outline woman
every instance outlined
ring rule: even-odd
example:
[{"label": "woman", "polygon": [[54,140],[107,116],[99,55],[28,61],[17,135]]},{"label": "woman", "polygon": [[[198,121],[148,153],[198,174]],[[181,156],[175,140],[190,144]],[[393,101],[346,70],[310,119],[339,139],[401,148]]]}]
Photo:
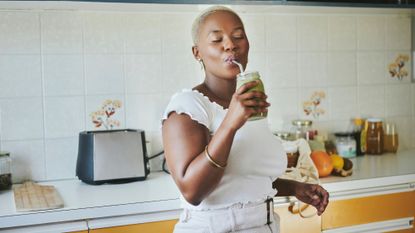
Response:
[{"label": "woman", "polygon": [[228,8],[222,7],[213,7],[204,11],[195,21],[192,28],[192,33],[194,45],[192,49],[195,59],[201,63],[205,70],[205,81],[191,90],[184,90],[174,95],[167,107],[163,119],[162,133],[166,159],[173,178],[181,192],[184,210],[174,232],[278,232],[278,220],[272,210],[272,197],[293,195],[303,202],[313,205],[320,215],[328,204],[328,194],[321,186],[280,179],[277,178],[285,171],[287,160],[282,146],[268,128],[266,120],[247,121],[252,114],[265,113],[270,105],[265,94],[257,91],[245,92],[258,84],[254,81],[247,83],[236,90],[236,76],[240,71],[234,60],[246,67],[248,60],[249,43],[241,20],[237,14]]}]

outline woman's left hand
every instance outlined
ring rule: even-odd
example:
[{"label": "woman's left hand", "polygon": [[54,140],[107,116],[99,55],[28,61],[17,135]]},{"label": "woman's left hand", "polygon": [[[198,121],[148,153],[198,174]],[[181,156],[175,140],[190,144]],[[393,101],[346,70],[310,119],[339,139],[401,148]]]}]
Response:
[{"label": "woman's left hand", "polygon": [[301,183],[297,183],[295,190],[295,197],[299,200],[307,204],[314,206],[317,210],[318,215],[321,215],[325,210],[329,202],[329,194],[324,188],[319,185],[315,184]]}]

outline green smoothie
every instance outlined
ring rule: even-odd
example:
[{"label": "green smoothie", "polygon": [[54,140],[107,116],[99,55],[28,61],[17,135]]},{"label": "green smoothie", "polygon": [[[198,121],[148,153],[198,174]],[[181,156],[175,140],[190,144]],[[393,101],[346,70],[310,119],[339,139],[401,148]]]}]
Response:
[{"label": "green smoothie", "polygon": [[[257,91],[265,93],[263,82],[261,81],[260,76],[258,72],[254,71],[255,72],[247,72],[241,73],[237,75],[237,89],[238,89],[243,85],[246,83],[257,80],[259,81],[257,85],[256,86],[249,89],[248,92],[253,91]],[[252,115],[248,120],[257,120],[262,119],[267,117],[267,112],[263,113],[260,113]]]}]

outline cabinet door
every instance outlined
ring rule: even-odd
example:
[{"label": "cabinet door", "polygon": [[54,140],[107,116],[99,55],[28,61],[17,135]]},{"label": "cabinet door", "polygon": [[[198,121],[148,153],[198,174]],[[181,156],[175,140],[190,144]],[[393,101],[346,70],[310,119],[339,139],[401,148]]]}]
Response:
[{"label": "cabinet door", "polygon": [[[274,212],[277,213],[280,219],[280,233],[304,232],[311,233],[321,233],[321,217],[317,215],[307,218],[302,217],[296,210],[296,206],[291,213],[288,206],[282,207],[274,208]],[[304,215],[312,215],[317,212],[314,207],[309,206],[303,211]]]},{"label": "cabinet door", "polygon": [[168,220],[166,221],[154,222],[139,224],[130,225],[114,227],[97,229],[92,229],[88,232],[95,233],[121,233],[119,232],[126,233],[169,233],[173,232],[174,227],[177,221],[178,220]]},{"label": "cabinet door", "polygon": [[330,229],[361,224],[390,220],[408,217],[413,217],[415,212],[415,192],[411,191],[412,192],[407,192],[379,195],[366,197],[332,201],[330,202],[322,216],[322,230]]},{"label": "cabinet door", "polygon": [[407,229],[395,231],[389,232],[386,233],[414,233],[415,232],[414,229],[415,228],[411,229]]}]

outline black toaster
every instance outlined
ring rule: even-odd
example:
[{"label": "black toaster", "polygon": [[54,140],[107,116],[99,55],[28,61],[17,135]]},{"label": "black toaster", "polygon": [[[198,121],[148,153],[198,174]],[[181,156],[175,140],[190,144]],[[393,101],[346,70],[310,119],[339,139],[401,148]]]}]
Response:
[{"label": "black toaster", "polygon": [[106,183],[123,183],[135,181],[145,180],[150,172],[146,148],[145,132],[141,130],[129,129],[124,129],[120,130],[92,131],[84,131],[79,134],[78,154],[76,168],[76,176],[82,181],[88,184],[92,184],[96,185]]}]

